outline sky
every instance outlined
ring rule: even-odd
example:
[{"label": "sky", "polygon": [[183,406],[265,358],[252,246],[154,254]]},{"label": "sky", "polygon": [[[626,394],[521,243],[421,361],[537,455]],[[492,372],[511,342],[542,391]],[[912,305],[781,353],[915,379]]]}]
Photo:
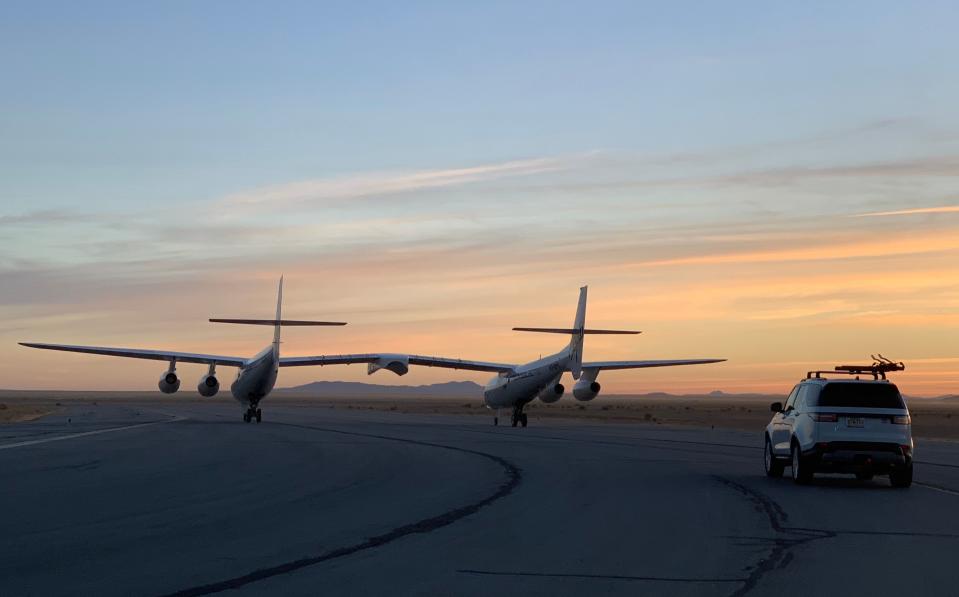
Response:
[{"label": "sky", "polygon": [[[156,363],[28,350],[17,341],[38,341],[252,355],[271,340],[262,328],[208,324],[208,317],[269,317],[279,276],[286,276],[284,313],[291,318],[348,320],[348,327],[286,330],[284,355],[393,351],[520,363],[561,348],[557,336],[513,333],[512,326],[565,326],[572,322],[579,286],[590,285],[589,324],[641,330],[642,336],[587,338],[586,359],[726,357],[723,365],[602,373],[604,392],[786,392],[808,369],[866,360],[876,351],[908,364],[896,381],[909,395],[959,394],[959,60],[959,6],[954,2],[266,2],[10,2],[0,12],[0,387],[31,389],[152,389],[164,368]],[[414,368],[404,379],[355,367],[283,370],[279,387],[326,379],[415,384],[487,377],[467,372]],[[181,365],[186,386],[204,367]]]}]

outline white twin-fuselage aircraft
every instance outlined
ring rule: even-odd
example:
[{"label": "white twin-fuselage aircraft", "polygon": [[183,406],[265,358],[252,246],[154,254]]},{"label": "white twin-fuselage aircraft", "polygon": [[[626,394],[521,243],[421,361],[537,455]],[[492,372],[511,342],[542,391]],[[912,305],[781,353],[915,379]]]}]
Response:
[{"label": "white twin-fuselage aircraft", "polygon": [[203,397],[213,397],[219,390],[220,384],[216,374],[216,366],[238,367],[238,373],[231,387],[231,394],[245,409],[242,420],[261,422],[262,414],[259,404],[274,388],[280,367],[368,363],[368,375],[384,368],[398,375],[405,375],[411,365],[494,372],[498,374],[485,386],[484,399],[487,407],[496,411],[493,424],[498,424],[499,409],[512,408],[512,425],[527,426],[527,415],[523,412],[524,406],[538,397],[545,403],[557,402],[565,391],[559,380],[567,370],[577,382],[573,389],[574,398],[587,402],[598,395],[601,386],[595,381],[601,370],[639,368],[716,363],[726,359],[618,361],[582,362],[582,353],[584,334],[639,334],[634,331],[585,329],[586,287],[582,287],[573,328],[513,328],[519,331],[570,334],[572,338],[568,346],[560,352],[527,364],[517,365],[417,355],[385,353],[280,357],[281,328],[292,326],[343,326],[344,322],[285,320],[281,318],[283,278],[279,283],[275,319],[234,319],[212,318],[210,322],[274,326],[273,343],[251,358],[167,351],[21,342],[24,347],[163,361],[170,363],[158,383],[160,391],[169,395],[178,391],[181,382],[176,370],[177,363],[207,364],[209,368],[199,381],[197,389]]}]

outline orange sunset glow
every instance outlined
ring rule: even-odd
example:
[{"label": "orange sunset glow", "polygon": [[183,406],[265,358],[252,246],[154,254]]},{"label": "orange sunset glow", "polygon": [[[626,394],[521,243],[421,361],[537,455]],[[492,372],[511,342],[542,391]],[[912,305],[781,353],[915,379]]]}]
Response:
[{"label": "orange sunset glow", "polygon": [[[6,387],[48,389],[151,389],[162,367],[155,363],[29,351],[15,344],[27,340],[251,355],[270,340],[263,330],[206,324],[208,316],[269,316],[279,275],[287,276],[285,312],[289,317],[345,320],[345,329],[289,329],[284,336],[284,355],[393,351],[520,363],[558,349],[562,342],[553,337],[510,332],[512,325],[569,325],[579,285],[590,284],[588,322],[595,327],[631,327],[645,332],[637,337],[588,337],[585,354],[592,359],[726,357],[727,363],[695,368],[607,372],[603,381],[610,392],[781,392],[807,369],[861,361],[877,351],[908,364],[897,380],[908,395],[956,393],[959,381],[959,216],[956,203],[923,207],[934,200],[909,199],[891,210],[903,176],[897,168],[836,177],[797,173],[793,183],[768,187],[762,175],[740,177],[734,188],[692,177],[672,201],[676,179],[665,192],[654,180],[607,186],[593,179],[610,177],[605,155],[586,155],[453,170],[301,182],[292,189],[249,190],[242,210],[230,211],[218,200],[200,206],[208,225],[185,222],[153,227],[146,214],[57,217],[53,212],[1,223],[8,247],[15,246],[5,278],[4,328],[0,331],[0,373]],[[486,374],[415,368],[401,380],[384,371],[369,379],[362,365],[282,370],[280,387],[321,379],[418,384],[455,379],[485,380]],[[920,189],[950,183],[951,177],[923,172],[908,178]],[[803,205],[800,197],[811,188],[824,196]],[[186,376],[201,373],[202,366],[183,365]],[[756,197],[751,202],[719,199],[737,196]],[[878,199],[858,195],[875,188]],[[828,198],[834,184],[843,191]]]}]

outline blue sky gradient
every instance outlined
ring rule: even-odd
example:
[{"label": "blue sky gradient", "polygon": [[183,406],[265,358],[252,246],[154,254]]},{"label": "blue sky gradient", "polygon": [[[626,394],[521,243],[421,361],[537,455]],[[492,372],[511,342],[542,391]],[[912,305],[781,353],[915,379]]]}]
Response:
[{"label": "blue sky gradient", "polygon": [[[955,3],[852,2],[848,3],[610,3],[504,2],[470,6],[457,3],[313,3],[173,2],[164,4],[6,2],[0,33],[0,63],[6,80],[2,103],[3,196],[51,206],[73,205],[81,198],[93,208],[211,198],[249,187],[349,171],[429,168],[596,150],[667,154],[775,142],[891,118],[921,118],[931,127],[956,126],[959,42],[953,28],[959,17]],[[874,152],[866,143],[859,149],[866,159]]]}]

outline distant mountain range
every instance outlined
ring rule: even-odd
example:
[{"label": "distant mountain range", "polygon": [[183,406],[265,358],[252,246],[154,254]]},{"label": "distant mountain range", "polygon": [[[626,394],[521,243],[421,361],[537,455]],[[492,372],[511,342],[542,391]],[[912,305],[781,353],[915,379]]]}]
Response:
[{"label": "distant mountain range", "polygon": [[370,384],[359,382],[325,381],[318,381],[289,388],[277,389],[276,393],[289,394],[308,394],[312,396],[331,397],[365,396],[370,397],[418,396],[439,397],[465,397],[474,398],[482,396],[483,386],[470,381],[449,382],[415,386]]}]

